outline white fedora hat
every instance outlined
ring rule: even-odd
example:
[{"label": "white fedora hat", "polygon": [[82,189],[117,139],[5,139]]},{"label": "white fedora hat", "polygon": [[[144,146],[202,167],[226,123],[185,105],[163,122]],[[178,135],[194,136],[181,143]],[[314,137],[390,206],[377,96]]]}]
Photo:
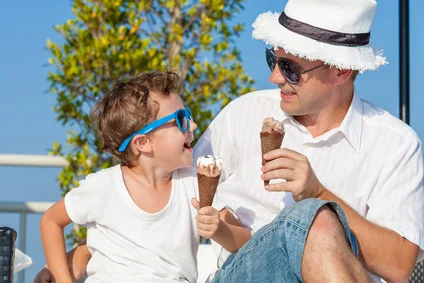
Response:
[{"label": "white fedora hat", "polygon": [[320,60],[327,64],[343,69],[349,69],[361,71],[374,70],[387,63],[386,58],[382,56],[382,51],[372,48],[369,42],[371,27],[377,4],[375,0],[289,0],[282,14],[268,12],[259,15],[253,25],[253,38],[262,40],[276,48],[280,47],[292,55],[310,60]]}]

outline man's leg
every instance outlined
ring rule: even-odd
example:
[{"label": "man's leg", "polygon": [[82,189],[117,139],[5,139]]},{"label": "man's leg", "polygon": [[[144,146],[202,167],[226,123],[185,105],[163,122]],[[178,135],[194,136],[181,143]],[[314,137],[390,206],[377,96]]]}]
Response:
[{"label": "man's leg", "polygon": [[302,274],[304,282],[314,282],[318,283],[323,282],[370,282],[368,275],[358,259],[354,254],[347,239],[345,230],[335,212],[327,206],[323,206],[318,212],[309,231],[302,260]]},{"label": "man's leg", "polygon": [[[367,282],[367,279],[363,280],[366,273],[350,249],[346,236],[350,236],[350,232],[343,212],[338,205],[314,199],[309,199],[298,203],[291,207],[284,209],[276,219],[255,233],[251,240],[236,253],[229,257],[212,282],[286,282],[290,283],[306,281],[313,282],[330,282],[326,273],[337,274],[329,279],[338,282]],[[349,242],[353,249],[357,254],[357,247],[354,237],[350,237]],[[338,217],[326,204],[330,205],[337,213]],[[340,246],[344,252],[335,252]],[[353,263],[353,269],[344,267]],[[312,268],[310,273],[307,269]],[[304,250],[306,255],[304,259]],[[305,265],[303,269],[301,264]],[[322,268],[324,264],[326,269]],[[347,253],[351,254],[346,257]]]}]

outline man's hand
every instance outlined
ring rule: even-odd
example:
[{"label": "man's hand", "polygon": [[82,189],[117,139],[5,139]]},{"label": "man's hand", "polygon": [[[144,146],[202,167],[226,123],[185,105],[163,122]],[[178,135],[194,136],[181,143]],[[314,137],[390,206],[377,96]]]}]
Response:
[{"label": "man's hand", "polygon": [[267,191],[280,191],[291,192],[295,201],[300,201],[307,198],[317,198],[325,189],[318,180],[306,156],[294,151],[284,148],[271,151],[264,155],[264,159],[268,161],[261,169],[263,173],[261,177],[263,180],[280,179],[284,179],[287,181],[274,184],[271,184],[265,187]]},{"label": "man's hand", "polygon": [[194,197],[191,202],[194,208],[198,209],[198,214],[196,218],[197,225],[200,236],[209,239],[213,238],[220,225],[220,217],[219,213],[216,209],[211,206],[207,206],[199,209],[199,203]]}]

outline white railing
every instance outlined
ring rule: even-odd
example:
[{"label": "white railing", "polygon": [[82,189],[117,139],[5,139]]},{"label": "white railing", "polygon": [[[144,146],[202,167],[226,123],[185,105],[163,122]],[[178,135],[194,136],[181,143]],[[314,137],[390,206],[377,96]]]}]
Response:
[{"label": "white railing", "polygon": [[[0,202],[0,213],[19,213],[19,240],[18,247],[24,254],[26,249],[26,236],[27,214],[30,213],[44,213],[54,203],[48,202]],[[23,283],[25,275],[25,269],[17,273],[18,283]]]},{"label": "white railing", "polygon": [[[19,213],[19,241],[18,246],[21,251],[25,253],[26,247],[25,248],[26,238],[27,214],[32,213],[43,213],[54,203],[46,202],[0,202],[0,213]],[[63,167],[68,165],[67,160],[59,156],[37,155],[4,154],[0,154],[0,166],[40,167]],[[24,283],[25,269],[17,274],[18,283]]]},{"label": "white railing", "polygon": [[[54,203],[48,202],[0,202],[0,213],[19,213],[20,217],[19,228],[19,239],[18,248],[25,253],[27,214],[32,213],[44,213]],[[44,155],[28,155],[6,154],[0,154],[0,166],[41,167],[63,167],[68,165],[68,161],[61,157]],[[208,274],[213,271],[216,264],[216,257],[210,245],[201,245],[198,254],[198,271],[199,273],[198,282],[204,282]],[[25,269],[17,273],[18,283],[24,283]]]},{"label": "white railing", "polygon": [[68,161],[62,157],[58,156],[40,155],[30,155],[8,154],[0,154],[0,166],[19,166],[23,167],[27,166],[34,167],[63,167],[68,165]]}]

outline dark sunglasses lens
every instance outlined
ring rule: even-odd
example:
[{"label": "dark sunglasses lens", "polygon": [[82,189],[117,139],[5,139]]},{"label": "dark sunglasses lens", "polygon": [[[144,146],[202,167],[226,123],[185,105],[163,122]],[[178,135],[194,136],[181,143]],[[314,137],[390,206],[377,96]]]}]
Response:
[{"label": "dark sunglasses lens", "polygon": [[187,131],[188,129],[188,122],[187,118],[185,114],[185,111],[182,110],[177,113],[177,116],[178,122],[180,126],[183,131]]},{"label": "dark sunglasses lens", "polygon": [[275,56],[271,50],[270,49],[266,49],[266,58],[269,69],[270,67],[271,73],[274,70],[275,66]]},{"label": "dark sunglasses lens", "polygon": [[282,71],[284,75],[290,83],[295,84],[299,83],[300,76],[300,72],[298,68],[292,63],[288,61],[281,59],[279,59],[278,62],[280,70]]}]

